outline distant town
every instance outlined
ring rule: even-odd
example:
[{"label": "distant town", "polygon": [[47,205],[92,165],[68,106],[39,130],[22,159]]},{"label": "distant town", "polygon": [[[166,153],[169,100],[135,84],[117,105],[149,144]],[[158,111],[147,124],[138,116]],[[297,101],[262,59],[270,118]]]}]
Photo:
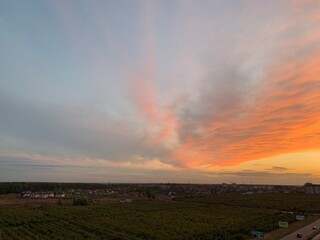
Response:
[{"label": "distant town", "polygon": [[[275,193],[290,193],[294,192],[310,194],[320,194],[320,184],[307,183],[302,186],[288,185],[269,185],[247,184],[239,184],[233,183],[229,184],[225,183],[219,184],[143,184],[83,184],[74,189],[72,184],[64,184],[62,183],[49,191],[32,191],[32,189],[36,187],[30,183],[30,189],[19,192],[21,197],[21,198],[36,199],[59,198],[65,198],[79,196],[112,196],[121,198],[123,202],[129,202],[129,199],[142,199],[149,198],[161,200],[173,200],[177,197],[194,196],[203,196],[229,193],[242,194],[255,194],[272,192]],[[46,183],[38,183],[37,189],[40,189],[42,184],[44,189],[51,187],[46,185]]]}]

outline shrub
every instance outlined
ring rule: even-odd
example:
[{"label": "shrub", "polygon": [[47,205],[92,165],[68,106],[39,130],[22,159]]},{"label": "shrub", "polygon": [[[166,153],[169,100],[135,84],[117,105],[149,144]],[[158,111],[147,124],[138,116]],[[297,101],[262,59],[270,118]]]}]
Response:
[{"label": "shrub", "polygon": [[88,204],[87,200],[82,198],[83,199],[79,198],[77,199],[73,199],[73,205],[78,206],[84,206],[88,205]]}]

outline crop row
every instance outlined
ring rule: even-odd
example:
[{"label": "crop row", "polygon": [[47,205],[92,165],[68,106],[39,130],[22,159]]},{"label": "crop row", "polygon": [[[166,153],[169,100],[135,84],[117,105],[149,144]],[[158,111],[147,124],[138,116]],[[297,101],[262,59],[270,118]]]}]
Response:
[{"label": "crop row", "polygon": [[189,203],[181,202],[166,202],[146,201],[144,202],[135,202],[128,204],[114,204],[79,206],[50,206],[43,208],[12,208],[10,209],[0,208],[0,229],[3,239],[102,239],[175,239],[201,238],[205,236],[213,239],[217,237],[224,238],[224,236],[239,238],[246,237],[252,229],[270,230],[274,228],[276,223],[281,217],[280,212],[258,208],[250,208],[208,204],[193,202]]}]

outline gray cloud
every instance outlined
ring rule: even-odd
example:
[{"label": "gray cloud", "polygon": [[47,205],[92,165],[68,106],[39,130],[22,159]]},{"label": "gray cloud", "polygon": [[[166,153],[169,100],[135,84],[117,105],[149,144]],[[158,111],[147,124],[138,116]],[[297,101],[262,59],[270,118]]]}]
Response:
[{"label": "gray cloud", "polygon": [[291,170],[285,167],[276,166],[272,166],[272,168],[270,169],[266,169],[269,170],[274,171],[281,172],[289,170]]},{"label": "gray cloud", "polygon": [[[105,114],[101,114],[93,110],[88,106],[76,107],[78,106],[67,106],[61,107],[53,105],[48,105],[44,107],[27,101],[23,102],[13,98],[5,94],[0,94],[0,141],[3,146],[16,148],[20,151],[35,152],[47,155],[72,157],[73,156],[108,159],[115,161],[127,160],[134,155],[144,155],[148,156],[157,151],[144,144],[144,139],[122,120],[118,120]],[[23,146],[19,150],[19,145],[14,141],[23,142]]]},{"label": "gray cloud", "polygon": [[305,177],[312,176],[312,174],[308,173],[277,173],[266,171],[245,170],[244,170],[240,171],[236,171],[232,172],[233,171],[227,172],[216,172],[212,173],[204,172],[202,173],[208,174],[224,176],[247,177],[263,178],[276,177],[277,179],[281,178],[294,177]]},{"label": "gray cloud", "polygon": [[[231,38],[219,43],[218,47],[204,66],[205,76],[200,80],[202,85],[198,88],[197,97],[186,104],[179,118],[181,127],[178,133],[182,146],[185,142],[190,149],[190,141],[194,151],[207,157],[200,163],[222,164],[235,164],[246,161],[264,158],[289,152],[318,148],[319,144],[318,138],[319,134],[318,128],[311,133],[303,131],[319,121],[319,115],[315,114],[320,106],[319,96],[320,84],[317,73],[314,69],[314,59],[320,51],[320,45],[315,43],[308,35],[315,34],[318,30],[313,23],[314,20],[307,18],[298,23],[292,20],[289,14],[272,16],[285,23],[282,30],[274,31],[279,27],[275,21],[269,32],[261,32],[256,36],[247,35],[243,32],[236,35],[244,41],[235,41]],[[261,38],[268,39],[268,42],[261,43],[265,48],[259,48],[257,44]],[[302,22],[309,26],[307,33],[302,31]],[[256,24],[262,29],[266,28],[264,20]],[[308,15],[303,10],[295,13],[300,17]]]}]

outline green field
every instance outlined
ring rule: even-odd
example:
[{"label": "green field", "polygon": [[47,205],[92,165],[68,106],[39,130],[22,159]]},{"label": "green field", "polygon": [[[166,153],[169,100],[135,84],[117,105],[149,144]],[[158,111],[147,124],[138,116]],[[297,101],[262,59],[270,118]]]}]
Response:
[{"label": "green field", "polygon": [[286,205],[290,207],[308,208],[315,202],[319,201],[319,197],[301,194],[280,194],[238,195],[229,194],[210,197],[187,198],[182,201],[135,201],[131,203],[103,203],[98,201],[87,206],[73,206],[64,201],[62,206],[57,204],[23,207],[23,205],[11,207],[0,206],[0,239],[120,239],[231,239],[250,239],[249,232],[254,229],[267,232],[277,228],[278,220],[293,222],[294,218],[292,214],[284,214],[279,208]]},{"label": "green field", "polygon": [[301,193],[292,193],[288,194],[282,193],[264,193],[262,194],[241,195],[229,194],[225,194],[217,195],[202,197],[188,197],[178,198],[177,200],[192,202],[208,203],[213,204],[221,204],[229,206],[239,206],[259,208],[275,209],[277,210],[290,211],[313,212],[320,213],[320,195],[313,195]]}]

